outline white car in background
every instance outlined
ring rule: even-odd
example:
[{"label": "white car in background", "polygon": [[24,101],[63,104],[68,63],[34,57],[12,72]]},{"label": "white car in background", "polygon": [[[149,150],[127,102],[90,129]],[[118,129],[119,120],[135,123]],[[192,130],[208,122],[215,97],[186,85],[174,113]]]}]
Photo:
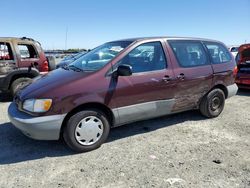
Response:
[{"label": "white car in background", "polygon": [[235,58],[238,52],[239,46],[232,46],[228,48],[230,52],[231,52],[234,57]]}]

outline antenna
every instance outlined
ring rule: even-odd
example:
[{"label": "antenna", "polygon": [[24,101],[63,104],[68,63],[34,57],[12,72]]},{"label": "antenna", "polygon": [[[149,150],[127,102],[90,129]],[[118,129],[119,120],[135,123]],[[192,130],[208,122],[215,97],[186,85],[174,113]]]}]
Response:
[{"label": "antenna", "polygon": [[67,37],[68,33],[68,25],[66,28],[65,42],[65,50],[67,50],[67,41],[68,35]]}]

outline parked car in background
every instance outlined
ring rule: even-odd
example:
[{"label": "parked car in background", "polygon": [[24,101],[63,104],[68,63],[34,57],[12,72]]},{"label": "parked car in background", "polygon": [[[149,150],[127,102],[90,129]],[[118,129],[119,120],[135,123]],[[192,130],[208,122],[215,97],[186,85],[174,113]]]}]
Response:
[{"label": "parked car in background", "polygon": [[71,63],[77,59],[80,58],[85,54],[87,53],[85,52],[78,52],[80,53],[72,54],[67,56],[59,62],[56,66],[56,68],[58,68],[69,65]]},{"label": "parked car in background", "polygon": [[234,57],[236,57],[236,56],[238,52],[239,46],[232,46],[230,47],[229,48],[230,53],[231,52]]},{"label": "parked car in background", "polygon": [[250,44],[244,44],[239,47],[239,51],[236,57],[237,65],[237,74],[235,82],[236,82],[239,88],[241,88],[250,89]]},{"label": "parked car in background", "polygon": [[50,61],[46,58],[40,43],[30,38],[22,37],[24,38],[11,38],[4,37],[0,39],[0,91],[10,91],[13,96],[22,86],[31,81],[31,79],[41,74],[47,73],[51,68],[53,64],[53,61]]},{"label": "parked car in background", "polygon": [[94,49],[69,65],[51,72],[34,81],[19,92],[9,107],[8,112],[11,122],[26,135],[34,139],[47,140],[56,140],[62,137],[70,148],[79,152],[89,151],[98,148],[108,137],[110,128],[133,122],[189,110],[199,109],[202,115],[209,118],[217,117],[223,110],[226,99],[236,94],[237,86],[234,82],[234,76],[235,60],[223,43],[213,40],[189,38],[165,37],[154,37],[152,38],[140,38],[115,41],[104,44]]}]

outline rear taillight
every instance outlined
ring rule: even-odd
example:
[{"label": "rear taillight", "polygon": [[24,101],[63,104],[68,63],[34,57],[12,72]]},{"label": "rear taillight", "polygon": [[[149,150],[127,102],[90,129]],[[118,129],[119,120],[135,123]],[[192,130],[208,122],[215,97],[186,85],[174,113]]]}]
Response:
[{"label": "rear taillight", "polygon": [[41,68],[41,72],[48,72],[49,71],[49,67],[47,59],[46,61],[44,61]]},{"label": "rear taillight", "polygon": [[233,72],[234,77],[236,77],[236,76],[238,72],[238,68],[239,67],[235,66]]}]

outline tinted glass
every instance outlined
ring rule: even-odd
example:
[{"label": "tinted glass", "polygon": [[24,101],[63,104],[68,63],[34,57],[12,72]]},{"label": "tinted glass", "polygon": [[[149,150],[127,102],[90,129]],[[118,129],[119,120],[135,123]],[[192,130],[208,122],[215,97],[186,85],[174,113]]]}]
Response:
[{"label": "tinted glass", "polygon": [[33,58],[38,58],[38,55],[36,51],[32,45],[20,44],[18,44],[18,46],[20,53],[22,59]]},{"label": "tinted glass", "polygon": [[137,73],[150,71],[161,70],[166,68],[167,64],[164,52],[162,48],[162,46],[160,42],[149,42],[151,43],[146,43],[139,46],[134,49],[125,56],[118,64],[127,64],[133,67],[132,68],[133,73]]},{"label": "tinted glass", "polygon": [[131,44],[131,42],[125,41],[120,41],[116,42],[112,42],[104,44],[96,48],[85,54],[79,58],[69,65],[69,68],[76,68],[80,70],[87,71],[95,71],[100,69],[108,63],[114,58],[125,48],[130,44]]},{"label": "tinted glass", "polygon": [[9,43],[0,43],[0,61],[3,60],[13,60],[13,57],[11,48]]},{"label": "tinted glass", "polygon": [[206,65],[208,63],[206,54],[202,44],[198,41],[182,41],[180,40],[176,41],[168,41],[181,67],[190,67]]},{"label": "tinted glass", "polygon": [[218,43],[204,42],[206,46],[207,47],[212,60],[212,63],[215,64],[225,63],[231,61],[231,57],[230,53],[227,48],[222,45]]},{"label": "tinted glass", "polygon": [[231,52],[238,52],[238,47],[232,47],[231,50]]}]

